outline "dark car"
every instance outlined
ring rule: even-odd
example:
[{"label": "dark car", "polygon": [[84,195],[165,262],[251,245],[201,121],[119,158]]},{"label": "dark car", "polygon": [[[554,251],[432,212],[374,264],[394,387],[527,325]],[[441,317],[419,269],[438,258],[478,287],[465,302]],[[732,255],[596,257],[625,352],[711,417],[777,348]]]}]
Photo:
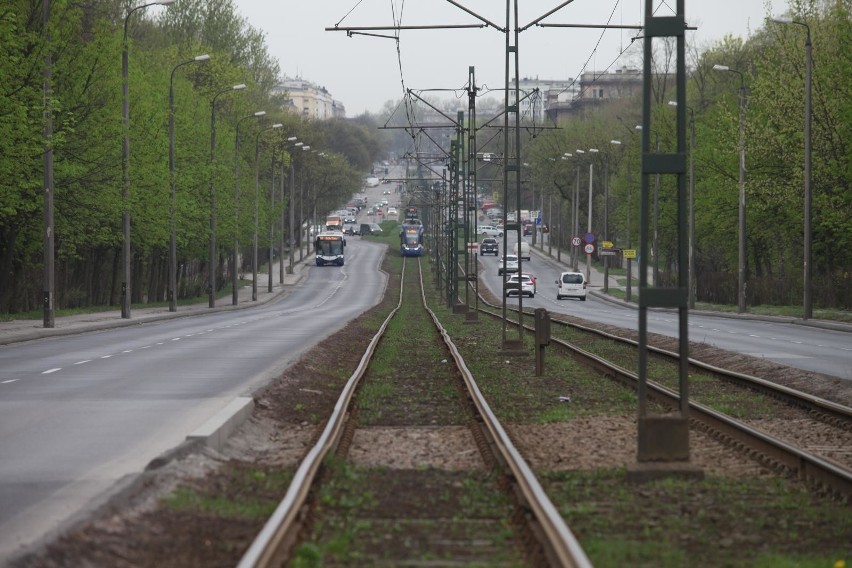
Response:
[{"label": "dark car", "polygon": [[479,247],[480,251],[480,256],[487,254],[494,254],[495,256],[499,256],[499,246],[497,240],[493,238],[488,237],[481,240]]},{"label": "dark car", "polygon": [[361,223],[360,226],[359,234],[363,236],[368,235],[373,235],[373,231],[370,223]]}]

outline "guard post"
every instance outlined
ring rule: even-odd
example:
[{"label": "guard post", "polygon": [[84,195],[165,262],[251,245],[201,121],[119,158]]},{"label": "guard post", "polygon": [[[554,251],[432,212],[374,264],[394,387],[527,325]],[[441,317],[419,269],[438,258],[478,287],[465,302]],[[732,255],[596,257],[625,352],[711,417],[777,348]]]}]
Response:
[{"label": "guard post", "polygon": [[535,373],[537,377],[543,375],[544,361],[544,347],[549,345],[551,333],[550,328],[550,319],[549,312],[543,308],[535,308],[534,313],[535,341],[535,360],[536,368]]}]

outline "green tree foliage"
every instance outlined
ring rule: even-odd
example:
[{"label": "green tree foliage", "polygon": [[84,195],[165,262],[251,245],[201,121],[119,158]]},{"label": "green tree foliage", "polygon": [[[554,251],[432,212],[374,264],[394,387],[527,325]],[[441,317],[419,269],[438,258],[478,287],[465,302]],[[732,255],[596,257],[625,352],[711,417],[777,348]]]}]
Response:
[{"label": "green tree foliage", "polygon": [[[223,277],[234,240],[249,246],[254,230],[255,187],[259,188],[259,222],[265,225],[281,216],[283,199],[269,200],[272,152],[276,152],[276,177],[286,157],[286,136],[296,135],[313,145],[317,152],[304,155],[304,200],[333,209],[359,189],[363,171],[381,152],[381,137],[362,123],[339,121],[325,125],[287,116],[268,95],[278,76],[278,62],[269,56],[262,33],[248,25],[229,0],[182,0],[149,16],[143,9],[127,19],[130,123],[129,201],[123,202],[122,141],[124,135],[121,54],[127,11],[142,4],[116,0],[86,3],[52,0],[47,35],[43,28],[42,3],[12,0],[0,8],[0,147],[0,312],[13,313],[41,308],[44,153],[46,143],[53,149],[57,308],[118,303],[121,277],[122,213],[126,205],[131,217],[132,301],[166,299],[167,253],[170,230],[169,121],[169,87],[174,87],[175,133],[175,227],[177,235],[180,297],[204,292],[214,195],[216,204],[219,284],[230,280]],[[320,159],[317,153],[338,143],[338,129],[348,156],[329,151],[330,158]],[[45,96],[42,79],[47,53],[52,57],[50,92]],[[274,122],[285,122],[284,136],[257,133]],[[51,109],[53,136],[44,140],[45,104]],[[177,66],[202,53],[210,53],[210,61]],[[216,122],[215,153],[211,147],[211,129],[214,113]],[[246,90],[229,92],[232,85],[246,83]],[[251,115],[260,109],[268,112],[262,120]]]},{"label": "green tree foliage", "polygon": [[[696,272],[700,296],[730,303],[737,270],[738,201],[739,75],[712,70],[716,63],[742,72],[746,89],[746,237],[749,304],[770,303],[800,304],[803,294],[804,110],[806,29],[802,26],[768,21],[746,41],[729,36],[695,57],[688,81],[687,104],[695,119],[696,221]],[[795,0],[789,9],[791,19],[809,25],[813,46],[812,175],[812,220],[814,304],[849,308],[852,303],[852,205],[850,131],[852,123],[852,18],[847,1]],[[598,146],[614,177],[610,185],[610,225],[617,239],[627,237],[628,203],[633,216],[629,231],[636,247],[639,180],[639,132],[633,130],[640,102],[637,98],[623,108],[603,107],[554,131],[544,133],[528,145],[534,184],[571,203],[577,155],[566,161],[559,157],[578,148]],[[676,194],[673,175],[661,181],[658,225],[660,246],[659,261],[665,274],[676,269]],[[658,79],[655,83],[651,144],[659,139],[663,151],[674,151],[674,110],[666,104],[673,95],[660,96]],[[604,219],[596,181],[593,227],[601,227]],[[581,220],[588,209],[587,198],[580,192]],[[622,139],[622,146],[609,146],[609,137]],[[587,188],[588,174],[581,171],[582,185]],[[580,161],[588,164],[588,153]]]}]

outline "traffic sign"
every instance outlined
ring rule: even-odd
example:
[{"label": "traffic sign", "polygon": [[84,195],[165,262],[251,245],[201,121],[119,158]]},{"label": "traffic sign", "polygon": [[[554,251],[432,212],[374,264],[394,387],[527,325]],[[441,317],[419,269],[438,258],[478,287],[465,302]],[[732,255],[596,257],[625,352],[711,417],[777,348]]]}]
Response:
[{"label": "traffic sign", "polygon": [[593,244],[589,243],[585,245],[584,250],[587,254],[591,254],[594,253],[595,248]]},{"label": "traffic sign", "polygon": [[600,245],[603,248],[607,249],[612,248],[614,247],[614,243],[613,243],[609,241],[602,241]]},{"label": "traffic sign", "polygon": [[635,259],[636,257],[636,249],[625,249],[621,252],[623,252],[623,258],[630,259]]},{"label": "traffic sign", "polygon": [[594,234],[590,232],[589,232],[584,235],[583,240],[587,243],[594,243],[596,239]]},{"label": "traffic sign", "polygon": [[615,256],[618,254],[619,250],[617,249],[600,249],[598,252],[599,256]]},{"label": "traffic sign", "polygon": [[581,241],[580,237],[573,237],[571,242],[573,246],[577,247],[581,245]]}]

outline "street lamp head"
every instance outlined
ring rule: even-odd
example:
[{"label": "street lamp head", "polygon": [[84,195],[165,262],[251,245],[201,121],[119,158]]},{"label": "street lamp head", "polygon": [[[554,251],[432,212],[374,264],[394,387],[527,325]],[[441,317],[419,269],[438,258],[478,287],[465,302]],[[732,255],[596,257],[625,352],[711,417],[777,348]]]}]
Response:
[{"label": "street lamp head", "polygon": [[254,113],[253,112],[253,116],[258,117],[264,116],[266,115],[266,111],[258,111]]},{"label": "street lamp head", "polygon": [[172,4],[177,0],[159,0],[155,2],[155,3],[159,5],[168,5]]},{"label": "street lamp head", "polygon": [[202,61],[206,61],[210,59],[210,55],[208,54],[205,54],[194,57],[194,61],[200,62]]},{"label": "street lamp head", "polygon": [[670,106],[674,106],[674,107],[678,106],[678,105],[677,101],[671,100],[666,103]]},{"label": "street lamp head", "polygon": [[563,154],[563,157],[573,157],[573,154],[567,152]]},{"label": "street lamp head", "polygon": [[294,146],[299,147],[304,145],[304,143],[300,141],[300,142],[295,143]]},{"label": "street lamp head", "polygon": [[636,124],[634,128],[636,130],[643,130],[643,126],[640,124]]},{"label": "street lamp head", "polygon": [[616,145],[620,145],[623,143],[619,140],[616,140],[614,139],[610,141],[610,144]]},{"label": "street lamp head", "polygon": [[578,149],[576,151],[577,154],[584,154],[585,152],[584,150]]},{"label": "street lamp head", "polygon": [[781,16],[783,17],[771,18],[770,17],[770,21],[777,23],[788,24],[793,23],[793,22],[792,18]]},{"label": "street lamp head", "polygon": [[242,90],[246,88],[246,85],[244,84],[237,84],[239,85],[234,85],[232,88],[232,90]]},{"label": "street lamp head", "polygon": [[715,64],[712,69],[714,70],[721,71],[729,71],[730,69],[728,66],[719,64]]},{"label": "street lamp head", "polygon": [[271,129],[275,129],[283,127],[283,124],[281,123],[276,123],[271,126]]},{"label": "street lamp head", "polygon": [[597,153],[600,151],[596,148],[591,148],[590,147],[589,152],[593,153]]},{"label": "street lamp head", "polygon": [[302,150],[305,151],[311,150],[309,149],[312,148],[308,145],[304,145],[306,146],[302,146]]},{"label": "street lamp head", "polygon": [[287,137],[287,141],[292,142],[297,140],[299,138],[295,137],[297,136]]}]

